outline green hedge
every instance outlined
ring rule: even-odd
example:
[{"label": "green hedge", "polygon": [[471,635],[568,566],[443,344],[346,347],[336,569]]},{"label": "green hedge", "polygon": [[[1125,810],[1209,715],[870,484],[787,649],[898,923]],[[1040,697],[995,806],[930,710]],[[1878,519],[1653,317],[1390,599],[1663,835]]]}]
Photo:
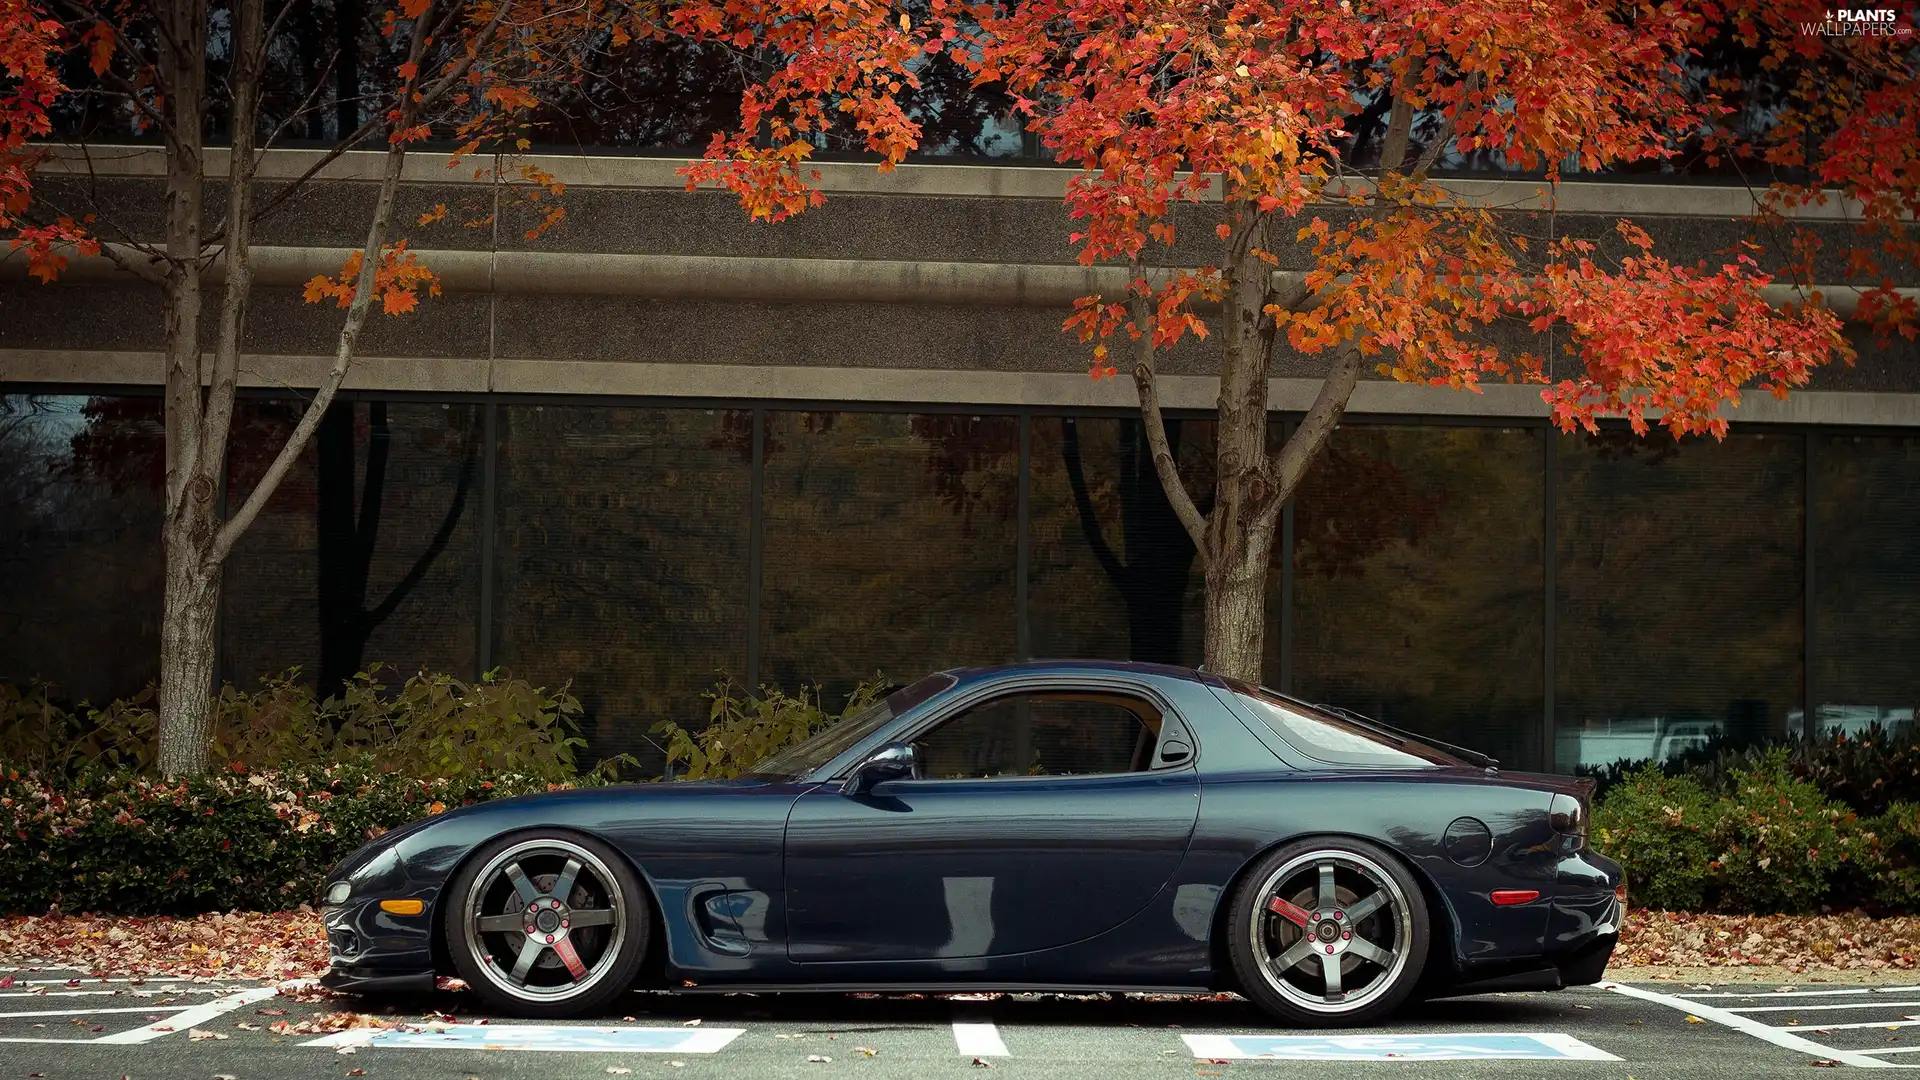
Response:
[{"label": "green hedge", "polygon": [[[302,681],[299,667],[263,680],[252,692],[225,685],[213,701],[209,747],[214,766],[251,769],[316,769],[335,762],[366,760],[380,768],[413,776],[475,777],[501,771],[565,780],[577,774],[576,754],[586,746],[577,729],[581,706],[565,685],[552,690],[493,672],[471,681],[424,671],[395,681],[391,669],[377,663],[349,680],[338,694],[322,697]],[[0,763],[9,768],[69,779],[102,769],[151,770],[155,748],[155,687],[98,709],[84,702],[69,706],[43,681],[0,686]],[[596,766],[609,770],[634,763],[624,755]]]},{"label": "green hedge", "polygon": [[0,912],[40,914],[56,904],[66,913],[191,914],[227,909],[280,910],[315,901],[326,870],[386,829],[454,807],[499,797],[603,782],[590,776],[562,782],[518,773],[468,774],[452,779],[419,780],[363,764],[287,772],[247,772],[243,768],[172,783],[117,769],[51,784],[38,774],[9,772],[0,783]]},{"label": "green hedge", "polygon": [[1920,804],[1892,803],[1883,814],[1863,815],[1796,774],[1786,749],[1757,755],[1752,764],[1708,775],[1672,774],[1653,764],[1622,776],[1596,805],[1592,826],[1593,843],[1626,867],[1632,904],[1666,910],[1809,913],[1825,910],[1863,910],[1878,914],[1920,912]]}]

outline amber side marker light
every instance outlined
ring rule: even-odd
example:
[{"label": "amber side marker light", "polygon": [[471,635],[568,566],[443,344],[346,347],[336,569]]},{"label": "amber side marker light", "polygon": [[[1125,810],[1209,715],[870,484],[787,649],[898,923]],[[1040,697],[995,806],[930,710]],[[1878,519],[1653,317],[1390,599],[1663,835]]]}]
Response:
[{"label": "amber side marker light", "polygon": [[1491,894],[1491,900],[1496,905],[1505,906],[1529,903],[1539,898],[1540,894],[1539,890],[1494,890]]},{"label": "amber side marker light", "polygon": [[424,901],[417,899],[390,899],[380,901],[379,905],[382,910],[388,913],[407,916],[418,915],[424,911]]}]

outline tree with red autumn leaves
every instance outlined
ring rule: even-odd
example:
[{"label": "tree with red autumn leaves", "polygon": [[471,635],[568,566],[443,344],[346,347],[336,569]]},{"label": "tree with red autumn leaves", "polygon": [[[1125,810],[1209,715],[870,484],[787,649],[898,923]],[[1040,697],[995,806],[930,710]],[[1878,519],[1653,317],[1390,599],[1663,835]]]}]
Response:
[{"label": "tree with red autumn leaves", "polygon": [[[916,19],[886,4],[783,0],[690,0],[672,12],[678,32],[780,58],[773,75],[747,91],[738,127],[685,169],[689,188],[712,183],[736,193],[750,216],[778,222],[822,201],[806,159],[827,133],[857,132],[888,170],[916,146],[921,131],[901,100],[928,56],[947,56],[1010,97],[1016,114],[1059,162],[1076,167],[1065,200],[1082,264],[1126,267],[1120,285],[1079,301],[1065,327],[1090,347],[1092,376],[1131,375],[1160,479],[1206,575],[1205,661],[1209,670],[1259,679],[1267,567],[1281,510],[1331,436],[1363,372],[1472,392],[1486,379],[1537,384],[1560,428],[1593,430],[1601,417],[1625,417],[1636,432],[1724,435],[1728,408],[1754,387],[1780,397],[1847,349],[1837,316],[1816,297],[1771,305],[1757,248],[1691,266],[1668,261],[1641,227],[1621,221],[1617,256],[1586,239],[1538,237],[1432,176],[1450,158],[1472,155],[1543,174],[1549,199],[1566,169],[1648,168],[1689,152],[1790,164],[1796,140],[1814,173],[1798,194],[1784,185],[1774,197],[1786,203],[1837,186],[1891,218],[1912,209],[1915,169],[1912,81],[1866,50],[1776,44],[1811,7],[1786,0],[1701,4],[1576,0],[1194,0],[937,0]],[[1218,426],[1211,497],[1197,500],[1181,480],[1162,419],[1155,370],[1162,351],[1199,338],[1219,356]],[[1783,105],[1761,138],[1733,124],[1732,87],[1690,66],[1709,43],[1730,40],[1777,54],[1753,70]],[[1318,396],[1282,445],[1268,450],[1269,372],[1280,342],[1325,365]],[[1216,206],[1213,265],[1192,266],[1173,256],[1177,215],[1190,203]],[[1502,323],[1553,338],[1563,358],[1500,344]],[[1367,154],[1358,153],[1368,120],[1383,126]]]},{"label": "tree with red autumn leaves", "polygon": [[[162,617],[158,762],[169,777],[206,768],[219,591],[224,563],[312,440],[353,363],[359,338],[374,309],[405,315],[440,285],[401,232],[447,218],[444,205],[407,224],[394,220],[402,170],[410,150],[428,137],[454,141],[453,164],[474,153],[511,153],[528,145],[521,131],[543,92],[577,77],[593,49],[649,30],[639,11],[611,0],[399,0],[376,16],[394,69],[352,88],[365,121],[348,130],[297,179],[267,192],[254,180],[262,153],[309,109],[306,101],[269,116],[262,99],[278,91],[267,76],[288,24],[309,0],[226,0],[215,19],[208,0],[47,0],[46,14],[36,14],[9,0],[3,18],[30,32],[0,55],[22,92],[0,101],[0,130],[18,171],[3,173],[13,247],[26,249],[32,275],[52,281],[72,253],[96,254],[163,293],[165,328],[164,600]],[[384,150],[365,241],[337,274],[313,277],[305,299],[344,311],[331,362],[289,433],[270,453],[256,485],[230,508],[219,497],[225,475],[252,280],[253,228],[352,148]],[[24,138],[47,131],[46,111],[61,91],[49,65],[64,50],[92,73],[90,93],[133,115],[162,144],[167,161],[164,235],[89,236],[90,221],[34,214]],[[521,188],[558,194],[553,179],[519,165]],[[207,146],[216,105],[229,135],[224,155]],[[226,180],[224,205],[206,206],[208,181]],[[203,312],[203,287],[220,284],[216,310]]]}]

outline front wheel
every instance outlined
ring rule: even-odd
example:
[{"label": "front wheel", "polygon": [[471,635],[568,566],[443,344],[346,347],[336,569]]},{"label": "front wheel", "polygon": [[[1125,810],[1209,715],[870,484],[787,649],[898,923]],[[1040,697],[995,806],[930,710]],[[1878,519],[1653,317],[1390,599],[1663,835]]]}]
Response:
[{"label": "front wheel", "polygon": [[606,1005],[634,984],[649,940],[649,910],[642,883],[623,857],[604,843],[585,836],[558,830],[505,837],[480,848],[450,884],[445,932],[448,951],[461,978],[491,1006],[510,1015],[532,1018],[556,1018],[583,1015]]},{"label": "front wheel", "polygon": [[1357,840],[1327,838],[1292,843],[1264,857],[1242,882],[1233,900],[1228,928],[1229,951],[1244,995],[1281,1020],[1301,1026],[1350,1026],[1376,1022],[1405,1002],[1419,980],[1427,955],[1430,922],[1418,885],[1400,862],[1377,846]]}]

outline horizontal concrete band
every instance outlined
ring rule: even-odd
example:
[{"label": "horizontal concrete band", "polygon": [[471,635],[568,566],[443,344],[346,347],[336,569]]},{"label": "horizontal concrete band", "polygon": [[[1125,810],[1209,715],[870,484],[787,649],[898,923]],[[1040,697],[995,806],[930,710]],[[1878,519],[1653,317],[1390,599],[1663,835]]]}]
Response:
[{"label": "horizontal concrete band", "polygon": [[[1128,280],[1123,268],[1068,265],[547,252],[424,250],[417,252],[448,290],[510,294],[616,296],[773,302],[828,301],[1068,308],[1079,298],[1094,294],[1120,295]],[[298,287],[317,275],[336,275],[352,250],[341,248],[259,246],[253,250],[255,284],[272,287]],[[82,283],[137,283],[137,279],[104,256],[73,256],[61,280]],[[1846,316],[1857,308],[1859,292],[1847,286],[1817,286],[1829,307]],[[0,280],[25,278],[24,257],[17,253],[0,258]],[[1799,290],[1785,285],[1768,286],[1768,298],[1776,304],[1803,299]],[[224,263],[214,262],[205,278],[212,284],[224,279]],[[1276,280],[1300,280],[1299,271],[1275,271]],[[1920,299],[1920,288],[1902,288],[1899,294]],[[125,258],[144,259],[136,250],[122,249]]]},{"label": "horizontal concrete band", "polygon": [[[1522,210],[1554,209],[1561,213],[1649,216],[1744,217],[1754,214],[1759,188],[1723,185],[1567,181],[1554,188],[1539,180],[1512,180],[1448,177],[1436,181],[1463,204]],[[1060,201],[1076,168],[1006,165],[903,165],[884,173],[873,165],[822,162],[812,166],[819,174],[818,187],[826,192],[919,196],[1032,198]],[[538,167],[570,186],[613,188],[685,188],[685,179],[676,172],[688,161],[679,157],[533,154],[508,160]],[[166,174],[165,154],[157,147],[119,145],[58,145],[45,169],[74,175],[162,177]],[[446,152],[422,149],[410,155],[402,179],[423,184],[489,184],[494,180],[475,171],[494,163],[493,157],[473,157],[451,167]],[[263,181],[290,180],[302,175],[325,154],[319,150],[280,149],[265,154],[256,175]],[[325,180],[377,180],[384,169],[385,152],[355,151],[340,155],[317,175]],[[1808,220],[1854,220],[1860,216],[1860,204],[1834,196],[1825,203],[1796,209],[1791,216]],[[228,174],[226,149],[206,149],[206,175],[218,178]]]},{"label": "horizontal concrete band", "polygon": [[[367,357],[355,362],[346,385],[352,389],[431,392],[746,400],[1007,406],[1135,408],[1138,402],[1129,380],[1094,380],[1083,374],[616,362],[441,358]],[[1356,387],[1350,413],[1537,420],[1548,415],[1537,386],[1490,384],[1480,394],[1369,379]],[[1757,391],[1727,415],[1736,421],[1920,428],[1920,394],[1802,391],[1782,402]],[[98,352],[55,350],[0,350],[0,383],[87,386],[160,384],[163,360],[158,352]],[[330,357],[250,355],[243,358],[242,382],[249,387],[312,387],[330,366]],[[1160,378],[1163,403],[1169,408],[1208,410],[1215,408],[1219,384],[1215,377],[1167,375]],[[1270,382],[1270,401],[1275,411],[1305,411],[1319,390],[1319,379],[1281,377]]]}]

